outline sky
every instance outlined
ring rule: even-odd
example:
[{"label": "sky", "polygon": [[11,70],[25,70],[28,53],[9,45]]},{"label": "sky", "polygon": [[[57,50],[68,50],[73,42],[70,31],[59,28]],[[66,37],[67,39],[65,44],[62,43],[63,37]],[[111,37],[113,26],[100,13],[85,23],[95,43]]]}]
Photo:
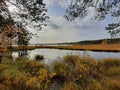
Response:
[{"label": "sky", "polygon": [[43,27],[41,31],[37,32],[37,31],[33,33],[37,33],[39,37],[33,37],[30,42],[31,43],[53,43],[70,42],[74,42],[86,40],[93,40],[97,39],[110,38],[110,36],[105,29],[105,26],[112,21],[109,17],[102,21],[101,22],[93,20],[93,15],[94,13],[92,8],[91,7],[89,15],[84,19],[82,20],[76,20],[72,22],[68,22],[63,16],[65,15],[65,11],[68,5],[70,0],[44,0],[44,4],[45,2],[47,9],[48,7],[48,15],[50,18],[50,19],[46,21],[47,25],[46,27]]}]

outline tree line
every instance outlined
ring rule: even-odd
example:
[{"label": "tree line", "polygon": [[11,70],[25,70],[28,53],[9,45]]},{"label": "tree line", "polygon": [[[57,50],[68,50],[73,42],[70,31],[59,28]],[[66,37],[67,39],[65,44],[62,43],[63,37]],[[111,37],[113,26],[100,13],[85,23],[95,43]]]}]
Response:
[{"label": "tree line", "polygon": [[118,38],[114,38],[116,39],[106,39],[94,40],[90,40],[82,41],[74,43],[73,44],[88,45],[93,44],[119,44],[120,43],[120,39]]}]

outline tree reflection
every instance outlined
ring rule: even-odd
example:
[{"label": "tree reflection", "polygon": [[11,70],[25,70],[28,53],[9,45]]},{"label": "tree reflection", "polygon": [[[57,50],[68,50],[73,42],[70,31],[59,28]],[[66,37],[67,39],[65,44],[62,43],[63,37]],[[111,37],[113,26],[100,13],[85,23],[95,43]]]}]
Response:
[{"label": "tree reflection", "polygon": [[[0,51],[0,63],[2,63],[3,58],[6,58],[8,60],[14,60],[13,52],[15,51],[10,51],[4,52]],[[18,55],[17,57],[27,57],[28,54],[27,49],[23,49],[25,50],[21,50],[17,51]]]},{"label": "tree reflection", "polygon": [[27,50],[19,50],[18,53],[18,57],[26,57],[28,55]]}]

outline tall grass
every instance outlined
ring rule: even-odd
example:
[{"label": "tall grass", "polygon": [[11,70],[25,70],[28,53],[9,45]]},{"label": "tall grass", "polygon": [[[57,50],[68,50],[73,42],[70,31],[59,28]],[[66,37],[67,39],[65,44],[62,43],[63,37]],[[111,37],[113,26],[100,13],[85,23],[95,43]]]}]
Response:
[{"label": "tall grass", "polygon": [[[41,62],[37,61],[31,61],[27,58],[18,57],[15,61],[9,56],[5,56],[2,61],[0,65],[0,90],[120,90],[120,59],[112,59],[110,58],[99,61],[89,57],[81,57],[77,55],[68,55],[61,58],[61,59],[54,62],[49,66]],[[52,70],[51,68],[52,66]]]},{"label": "tall grass", "polygon": [[[76,45],[62,46],[63,45],[59,46],[51,46],[53,45],[47,46],[49,45],[45,46],[27,46],[26,48],[27,50],[31,50],[41,48],[55,49],[62,49],[75,50],[88,50],[101,51],[109,51],[120,52],[120,45],[118,44],[95,44],[81,45],[78,44]],[[12,50],[20,50],[22,49],[17,46],[13,46]]]}]

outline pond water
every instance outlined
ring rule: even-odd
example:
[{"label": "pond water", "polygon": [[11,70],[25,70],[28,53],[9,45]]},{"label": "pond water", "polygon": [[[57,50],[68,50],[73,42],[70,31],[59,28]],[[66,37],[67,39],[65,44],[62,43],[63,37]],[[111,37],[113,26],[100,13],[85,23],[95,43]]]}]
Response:
[{"label": "pond water", "polygon": [[[34,56],[39,55],[43,55],[44,57],[44,61],[45,63],[49,63],[53,61],[58,60],[57,58],[61,57],[59,58],[61,58],[66,55],[69,54],[77,55],[75,54],[82,56],[87,56],[92,57],[99,60],[101,59],[108,58],[120,58],[120,51],[119,53],[111,52],[101,52],[87,51],[73,50],[66,50],[52,49],[34,49],[36,50],[32,50],[28,51],[28,56],[30,59],[34,59]],[[13,55],[13,57],[17,57],[18,56],[17,52],[14,52]]]}]

